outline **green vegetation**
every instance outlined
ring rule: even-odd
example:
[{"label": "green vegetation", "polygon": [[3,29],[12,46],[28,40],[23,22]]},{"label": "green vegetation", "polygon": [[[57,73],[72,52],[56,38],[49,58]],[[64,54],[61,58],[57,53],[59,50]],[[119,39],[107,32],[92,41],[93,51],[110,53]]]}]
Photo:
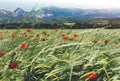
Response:
[{"label": "green vegetation", "polygon": [[95,28],[93,29],[98,28],[113,29],[118,29],[120,28],[120,24],[118,20],[114,20],[114,22],[111,18],[111,20],[107,20],[103,19],[102,20],[100,19],[96,19],[88,21],[81,21],[69,22],[65,21],[67,22],[51,22],[53,21],[49,22],[42,22],[41,20],[41,22],[38,20],[36,18],[34,22],[27,22],[26,19],[22,22],[24,23],[0,23],[0,28],[3,29],[3,28],[10,29],[16,29],[20,27],[23,28],[30,27],[28,28],[41,29],[55,29],[53,28],[57,27],[61,29],[88,29]]},{"label": "green vegetation", "polygon": [[32,29],[26,28],[28,29],[24,29],[10,30],[6,29],[0,30],[0,81],[119,81],[120,79],[120,34],[119,29],[114,30],[102,29],[101,28],[97,29],[90,29],[74,30],[68,29],[70,30],[57,29],[53,30],[47,29],[38,30]]}]

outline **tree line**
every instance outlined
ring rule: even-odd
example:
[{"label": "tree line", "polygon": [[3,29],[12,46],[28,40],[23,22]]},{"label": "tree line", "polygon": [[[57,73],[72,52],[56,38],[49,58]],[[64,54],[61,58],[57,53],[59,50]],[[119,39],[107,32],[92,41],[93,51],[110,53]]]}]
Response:
[{"label": "tree line", "polygon": [[70,25],[66,25],[62,23],[11,23],[7,24],[3,23],[0,24],[0,29],[6,28],[7,29],[12,29],[23,28],[27,28],[42,29],[53,29],[57,27],[57,28],[66,29],[81,29],[96,28],[105,28],[109,29],[120,28],[120,24],[116,24],[110,23],[103,25],[105,24],[95,24],[88,22],[75,22],[75,24],[71,26]]}]

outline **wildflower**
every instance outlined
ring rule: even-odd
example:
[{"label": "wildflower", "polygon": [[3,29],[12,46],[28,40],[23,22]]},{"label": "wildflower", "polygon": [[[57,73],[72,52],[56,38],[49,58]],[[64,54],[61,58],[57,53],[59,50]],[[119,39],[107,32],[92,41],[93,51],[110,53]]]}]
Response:
[{"label": "wildflower", "polygon": [[99,41],[96,39],[94,39],[93,42],[96,43]]},{"label": "wildflower", "polygon": [[109,42],[109,40],[107,39],[103,42],[106,44],[110,43]]},{"label": "wildflower", "polygon": [[24,43],[21,44],[21,49],[25,49],[29,47]]},{"label": "wildflower", "polygon": [[11,62],[9,65],[9,67],[13,69],[17,67],[17,62]]},{"label": "wildflower", "polygon": [[69,38],[68,37],[67,34],[62,34],[62,38],[65,40]]},{"label": "wildflower", "polygon": [[55,32],[58,32],[59,31],[58,28],[55,28]]},{"label": "wildflower", "polygon": [[97,74],[95,73],[90,73],[85,76],[89,79],[93,79],[97,78]]},{"label": "wildflower", "polygon": [[44,32],[41,33],[45,35],[46,35],[48,34],[44,31]]},{"label": "wildflower", "polygon": [[3,50],[0,51],[0,56],[4,55],[5,53],[5,51]]},{"label": "wildflower", "polygon": [[62,34],[62,37],[67,37],[67,34]]},{"label": "wildflower", "polygon": [[66,36],[64,36],[63,39],[66,40],[69,38]]},{"label": "wildflower", "polygon": [[11,35],[11,38],[14,39],[15,38],[15,34],[14,31]]},{"label": "wildflower", "polygon": [[42,41],[46,41],[45,37],[44,39],[43,37]]},{"label": "wildflower", "polygon": [[76,33],[72,36],[77,37],[79,35]]},{"label": "wildflower", "polygon": [[27,28],[26,31],[29,32],[30,32],[30,28]]},{"label": "wildflower", "polygon": [[39,37],[40,35],[41,34],[36,34],[36,37]]},{"label": "wildflower", "polygon": [[69,38],[70,42],[71,41],[75,38],[70,37],[72,38]]}]

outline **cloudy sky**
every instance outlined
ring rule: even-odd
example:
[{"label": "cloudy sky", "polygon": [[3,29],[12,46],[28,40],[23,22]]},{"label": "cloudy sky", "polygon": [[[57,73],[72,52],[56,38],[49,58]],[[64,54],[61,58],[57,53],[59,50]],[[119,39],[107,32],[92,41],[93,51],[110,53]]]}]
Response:
[{"label": "cloudy sky", "polygon": [[15,9],[18,7],[20,7],[26,10],[31,10],[35,5],[37,9],[38,8],[39,8],[47,6],[55,6],[65,8],[77,8],[86,9],[97,8],[101,9],[106,8],[120,8],[120,0],[0,0],[0,9],[14,10]]}]

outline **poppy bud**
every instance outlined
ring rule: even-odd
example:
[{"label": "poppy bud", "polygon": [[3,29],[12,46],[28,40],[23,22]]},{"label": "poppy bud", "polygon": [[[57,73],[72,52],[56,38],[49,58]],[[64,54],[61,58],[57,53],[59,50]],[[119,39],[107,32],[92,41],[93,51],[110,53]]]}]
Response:
[{"label": "poppy bud", "polygon": [[11,62],[9,65],[9,67],[13,69],[17,67],[17,62]]}]

